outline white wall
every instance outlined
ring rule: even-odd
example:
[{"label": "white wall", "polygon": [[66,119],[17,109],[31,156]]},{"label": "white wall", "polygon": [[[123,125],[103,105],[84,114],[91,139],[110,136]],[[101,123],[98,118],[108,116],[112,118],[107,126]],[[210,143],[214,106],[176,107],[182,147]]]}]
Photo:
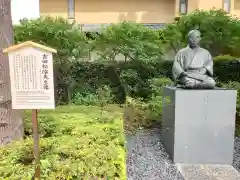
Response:
[{"label": "white wall", "polygon": [[24,18],[31,19],[38,18],[40,16],[39,7],[39,1],[41,0],[11,0],[11,8],[12,20],[13,24],[17,24],[19,21],[19,20]]}]

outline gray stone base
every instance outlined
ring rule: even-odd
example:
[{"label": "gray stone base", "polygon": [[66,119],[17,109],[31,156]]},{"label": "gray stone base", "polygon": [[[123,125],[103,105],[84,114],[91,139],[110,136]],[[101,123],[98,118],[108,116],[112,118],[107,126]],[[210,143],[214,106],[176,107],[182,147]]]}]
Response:
[{"label": "gray stone base", "polygon": [[233,167],[230,165],[199,165],[201,164],[197,165],[179,164],[176,164],[177,167],[180,172],[184,178],[186,180],[240,180],[240,175],[238,171]]},{"label": "gray stone base", "polygon": [[172,87],[165,87],[163,95],[163,122],[162,139],[166,149],[174,163],[195,164],[227,164],[232,165],[233,159],[234,139],[235,123],[236,103],[237,91],[235,90],[218,89],[208,90],[189,90]]}]

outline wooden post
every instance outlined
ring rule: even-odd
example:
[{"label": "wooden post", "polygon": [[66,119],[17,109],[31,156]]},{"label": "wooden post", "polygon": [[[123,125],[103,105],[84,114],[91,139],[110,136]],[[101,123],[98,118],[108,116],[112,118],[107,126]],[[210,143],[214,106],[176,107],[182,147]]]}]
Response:
[{"label": "wooden post", "polygon": [[33,133],[34,145],[34,149],[35,165],[35,175],[34,177],[38,179],[39,180],[40,180],[40,153],[39,142],[38,125],[37,115],[37,111],[38,110],[34,109],[32,111],[32,117]]}]

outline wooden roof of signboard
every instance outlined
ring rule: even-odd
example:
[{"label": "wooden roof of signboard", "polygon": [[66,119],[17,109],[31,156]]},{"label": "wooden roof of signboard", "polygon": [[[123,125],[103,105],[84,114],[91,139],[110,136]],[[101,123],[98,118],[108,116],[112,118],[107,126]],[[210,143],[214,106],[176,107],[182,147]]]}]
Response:
[{"label": "wooden roof of signboard", "polygon": [[57,50],[43,45],[30,41],[28,41],[15,45],[11,46],[5,49],[3,49],[3,53],[9,53],[14,51],[18,49],[23,49],[21,48],[29,47],[38,48],[42,50],[54,53],[57,53]]}]

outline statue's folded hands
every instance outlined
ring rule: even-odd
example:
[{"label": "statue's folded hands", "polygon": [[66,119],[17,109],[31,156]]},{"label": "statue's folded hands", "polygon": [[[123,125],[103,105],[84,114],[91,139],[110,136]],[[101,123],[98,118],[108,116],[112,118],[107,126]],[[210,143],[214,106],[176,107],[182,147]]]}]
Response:
[{"label": "statue's folded hands", "polygon": [[199,71],[200,74],[206,74],[207,73],[207,69],[204,67],[202,68],[200,68]]}]

